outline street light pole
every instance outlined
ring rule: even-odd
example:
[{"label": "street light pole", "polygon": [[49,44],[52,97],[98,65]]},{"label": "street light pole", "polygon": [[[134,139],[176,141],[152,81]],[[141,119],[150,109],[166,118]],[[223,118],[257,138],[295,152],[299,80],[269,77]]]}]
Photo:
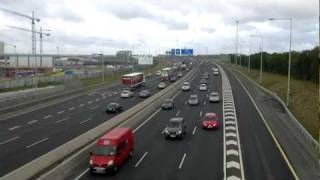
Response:
[{"label": "street light pole", "polygon": [[236,21],[236,45],[235,50],[236,48],[236,52],[235,61],[237,65],[238,63],[238,27],[239,21]]},{"label": "street light pole", "polygon": [[262,83],[262,79],[263,65],[263,34],[259,35],[250,35],[250,37],[256,37],[261,38],[261,45],[260,50],[261,48],[260,61],[260,70],[259,77],[259,81],[260,85]]},{"label": "street light pole", "polygon": [[288,75],[287,90],[286,101],[286,105],[289,106],[290,102],[290,97],[291,81],[291,62],[292,46],[292,29],[293,19],[291,18],[276,18],[278,19],[273,18],[269,18],[270,21],[279,20],[285,20],[289,21],[290,26],[290,30],[289,35],[290,36],[289,41],[289,49],[288,66]]}]

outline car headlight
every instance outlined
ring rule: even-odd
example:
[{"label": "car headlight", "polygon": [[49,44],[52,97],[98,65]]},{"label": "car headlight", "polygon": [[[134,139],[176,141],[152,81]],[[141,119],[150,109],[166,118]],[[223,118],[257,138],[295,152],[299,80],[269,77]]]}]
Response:
[{"label": "car headlight", "polygon": [[90,158],[89,164],[92,165],[93,163],[93,162]]},{"label": "car headlight", "polygon": [[109,165],[107,166],[113,165],[114,161],[112,160],[110,160],[107,165]]},{"label": "car headlight", "polygon": [[180,130],[176,133],[181,134],[182,132],[182,130]]},{"label": "car headlight", "polygon": [[168,134],[169,133],[167,129],[165,129],[165,133]]}]

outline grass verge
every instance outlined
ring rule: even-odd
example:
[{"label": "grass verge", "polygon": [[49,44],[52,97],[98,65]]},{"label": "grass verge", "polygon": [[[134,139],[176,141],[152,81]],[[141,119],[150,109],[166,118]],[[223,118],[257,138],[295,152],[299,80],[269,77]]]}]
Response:
[{"label": "grass verge", "polygon": [[[313,136],[316,140],[319,136],[318,102],[319,97],[318,90],[318,85],[312,82],[308,81],[304,81],[295,79],[291,79],[291,92],[289,108],[294,115],[312,136]],[[271,73],[263,72],[262,81],[263,81],[262,86],[277,94],[284,102],[286,102],[287,84],[287,76]],[[255,70],[248,71],[247,67],[242,67],[237,65],[233,65],[234,68],[245,74],[258,83],[259,81],[259,71]]]}]

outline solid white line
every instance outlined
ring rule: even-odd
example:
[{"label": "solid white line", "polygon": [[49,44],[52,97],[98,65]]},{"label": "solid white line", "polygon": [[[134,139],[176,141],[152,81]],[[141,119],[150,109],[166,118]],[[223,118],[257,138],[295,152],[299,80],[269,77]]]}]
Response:
[{"label": "solid white line", "polygon": [[88,101],[88,104],[91,104],[92,102],[93,101]]},{"label": "solid white line", "polygon": [[201,110],[199,115],[200,115],[201,118],[202,112]]},{"label": "solid white line", "polygon": [[61,111],[57,112],[57,114],[61,114],[65,112],[66,111]]},{"label": "solid white line", "polygon": [[13,141],[18,139],[19,137],[20,139],[20,136],[16,136],[16,137],[11,138],[2,142],[0,142],[0,145],[2,145]]},{"label": "solid white line", "polygon": [[27,124],[32,124],[37,122],[37,120],[34,120],[27,122]]},{"label": "solid white line", "polygon": [[86,168],[88,169],[84,169],[86,170],[84,171],[75,178],[74,180],[79,180],[82,176],[88,172],[89,172],[89,168]]},{"label": "solid white line", "polygon": [[38,144],[48,140],[48,138],[49,137],[45,138],[34,143],[30,145],[26,146],[26,148],[30,148]]},{"label": "solid white line", "polygon": [[185,152],[180,163],[179,168],[180,169],[181,169],[185,159],[186,155],[186,154]]},{"label": "solid white line", "polygon": [[93,110],[101,106],[97,105],[91,108],[89,109]]},{"label": "solid white line", "polygon": [[177,117],[180,113],[180,110],[178,110],[176,114]]},{"label": "solid white line", "polygon": [[263,121],[269,132],[272,138],[280,152],[295,179],[299,179],[295,171],[287,157],[285,153],[280,145],[280,144],[273,133],[269,125],[265,119],[263,115],[255,102],[253,98],[249,92],[240,80],[233,74],[234,76],[238,81],[242,87],[245,91],[248,96],[255,107],[258,113]]},{"label": "solid white line", "polygon": [[72,107],[68,109],[71,111],[75,109],[76,108]]},{"label": "solid white line", "polygon": [[69,119],[70,119],[70,117],[66,117],[60,120],[57,120],[56,123],[60,123]]},{"label": "solid white line", "polygon": [[47,119],[52,117],[51,113],[50,115],[48,115],[44,117],[43,118],[43,119]]},{"label": "solid white line", "polygon": [[91,118],[89,118],[81,122],[79,123],[82,124],[83,124],[93,119]]},{"label": "solid white line", "polygon": [[192,135],[194,135],[196,131],[197,127],[195,126],[193,130]]},{"label": "solid white line", "polygon": [[151,119],[159,112],[160,112],[161,109],[159,109],[156,111],[147,119],[136,128],[133,130],[133,134],[134,133],[138,130]]},{"label": "solid white line", "polygon": [[138,167],[139,165],[148,153],[149,152],[145,152],[143,155],[135,165],[134,167]]},{"label": "solid white line", "polygon": [[15,126],[10,128],[7,130],[11,131],[21,127],[22,126]]},{"label": "solid white line", "polygon": [[80,104],[79,107],[83,107],[84,105],[85,104]]}]

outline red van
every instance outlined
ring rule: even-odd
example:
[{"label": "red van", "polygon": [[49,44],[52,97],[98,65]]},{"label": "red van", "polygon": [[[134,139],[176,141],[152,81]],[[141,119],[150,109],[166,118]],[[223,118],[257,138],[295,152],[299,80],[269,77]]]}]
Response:
[{"label": "red van", "polygon": [[129,156],[130,158],[133,154],[133,134],[132,129],[128,128],[115,128],[97,140],[96,144],[94,148],[93,152],[90,152],[90,173],[104,173],[111,172],[116,173],[120,165],[122,165]]}]

